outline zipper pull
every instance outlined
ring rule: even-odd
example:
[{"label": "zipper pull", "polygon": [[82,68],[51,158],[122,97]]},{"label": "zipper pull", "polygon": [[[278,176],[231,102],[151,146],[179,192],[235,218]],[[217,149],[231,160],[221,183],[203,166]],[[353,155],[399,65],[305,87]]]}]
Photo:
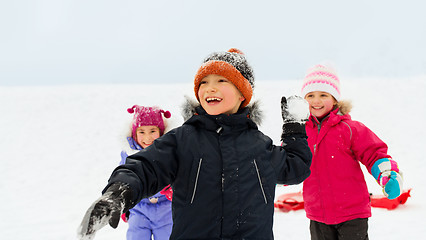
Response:
[{"label": "zipper pull", "polygon": [[223,128],[221,126],[216,130],[217,134],[220,134],[222,132]]}]

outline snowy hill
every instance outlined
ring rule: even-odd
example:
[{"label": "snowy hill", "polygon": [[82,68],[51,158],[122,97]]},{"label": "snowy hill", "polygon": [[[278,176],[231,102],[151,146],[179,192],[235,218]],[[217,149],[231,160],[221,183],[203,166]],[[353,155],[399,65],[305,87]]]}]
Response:
[{"label": "snowy hill", "polygon": [[[0,238],[7,240],[31,239],[54,240],[76,239],[76,230],[87,208],[97,198],[120,159],[120,137],[130,116],[125,109],[134,105],[157,105],[172,112],[172,124],[178,127],[183,121],[179,111],[185,95],[194,97],[192,83],[187,84],[149,85],[90,85],[43,87],[0,87],[0,193],[0,211],[2,215],[0,222]],[[389,145],[389,152],[398,163],[404,174],[406,188],[413,188],[412,195],[405,204],[392,211],[374,208],[370,223],[370,239],[417,239],[426,233],[424,226],[426,191],[423,182],[424,156],[422,150],[425,145],[426,128],[422,127],[426,114],[426,102],[423,97],[426,92],[426,76],[409,79],[342,79],[342,98],[352,100],[353,105],[352,118],[363,122]],[[299,92],[301,80],[265,81],[257,80],[254,99],[261,101],[264,117],[264,121],[260,129],[278,144],[281,131],[280,99],[282,95],[288,96]],[[309,239],[309,222],[303,210],[289,213],[276,212],[274,229],[277,240]],[[125,239],[126,224],[121,222],[117,230],[106,227],[98,233],[96,239]],[[368,174],[366,178],[371,193],[380,194],[382,190]],[[277,194],[300,190],[300,186],[277,187]]]}]

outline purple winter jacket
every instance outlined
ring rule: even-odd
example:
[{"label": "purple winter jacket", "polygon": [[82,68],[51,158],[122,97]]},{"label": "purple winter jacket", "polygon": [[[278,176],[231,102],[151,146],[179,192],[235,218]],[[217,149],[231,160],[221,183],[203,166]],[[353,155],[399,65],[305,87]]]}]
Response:
[{"label": "purple winter jacket", "polygon": [[328,224],[336,224],[358,218],[367,218],[371,216],[371,208],[368,189],[359,162],[366,166],[367,170],[371,173],[371,168],[378,159],[391,157],[387,154],[387,145],[374,134],[371,130],[361,123],[351,120],[350,114],[340,115],[339,109],[335,109],[319,123],[317,118],[311,115],[306,125],[306,132],[308,136],[308,143],[313,155],[311,167],[311,175],[304,181],[303,188],[303,195],[307,217],[312,220]]},{"label": "purple winter jacket", "polygon": [[[149,205],[152,204],[149,200],[151,198],[155,198],[159,199],[157,204],[159,204],[165,201],[170,201],[166,198],[167,197],[159,192],[149,198],[145,198],[141,200],[138,204],[131,209],[130,208],[130,212],[136,212],[134,213],[141,212],[148,212],[149,210]],[[132,137],[127,137],[127,141],[129,144],[130,149],[134,151],[138,151],[144,149],[137,143],[136,143]],[[126,158],[130,155],[136,153],[134,152],[130,152],[130,153],[123,150],[121,153],[121,158],[120,165],[122,165],[126,163]],[[170,213],[171,215],[171,205],[168,204],[164,206],[170,209]]]}]

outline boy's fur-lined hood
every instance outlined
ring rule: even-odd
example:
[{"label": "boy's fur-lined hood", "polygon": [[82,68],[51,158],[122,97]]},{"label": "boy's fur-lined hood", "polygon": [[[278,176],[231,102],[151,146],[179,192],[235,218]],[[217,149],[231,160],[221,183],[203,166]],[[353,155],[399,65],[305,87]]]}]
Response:
[{"label": "boy's fur-lined hood", "polygon": [[341,115],[345,115],[348,114],[351,110],[352,109],[352,105],[351,101],[346,100],[342,100],[337,103],[337,107],[339,108],[339,113],[337,114]]},{"label": "boy's fur-lined hood", "polygon": [[[185,96],[186,100],[182,105],[182,108],[181,113],[184,120],[185,121],[186,121],[192,117],[196,112],[196,108],[200,106],[201,106],[199,102],[190,98],[187,96]],[[261,125],[263,118],[263,113],[261,109],[260,108],[260,103],[259,101],[255,101],[247,106],[245,107],[249,109],[249,117],[252,121],[258,125]]]}]

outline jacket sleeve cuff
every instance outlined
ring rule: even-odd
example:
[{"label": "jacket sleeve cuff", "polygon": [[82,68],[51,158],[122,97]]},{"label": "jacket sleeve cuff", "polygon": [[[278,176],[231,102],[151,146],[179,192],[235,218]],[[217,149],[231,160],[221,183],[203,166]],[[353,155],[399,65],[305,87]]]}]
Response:
[{"label": "jacket sleeve cuff", "polygon": [[282,141],[283,140],[288,137],[293,137],[296,135],[300,137],[304,137],[307,138],[306,134],[305,125],[306,124],[296,123],[298,122],[295,122],[291,123],[284,123],[282,129],[283,129],[281,137]]}]

